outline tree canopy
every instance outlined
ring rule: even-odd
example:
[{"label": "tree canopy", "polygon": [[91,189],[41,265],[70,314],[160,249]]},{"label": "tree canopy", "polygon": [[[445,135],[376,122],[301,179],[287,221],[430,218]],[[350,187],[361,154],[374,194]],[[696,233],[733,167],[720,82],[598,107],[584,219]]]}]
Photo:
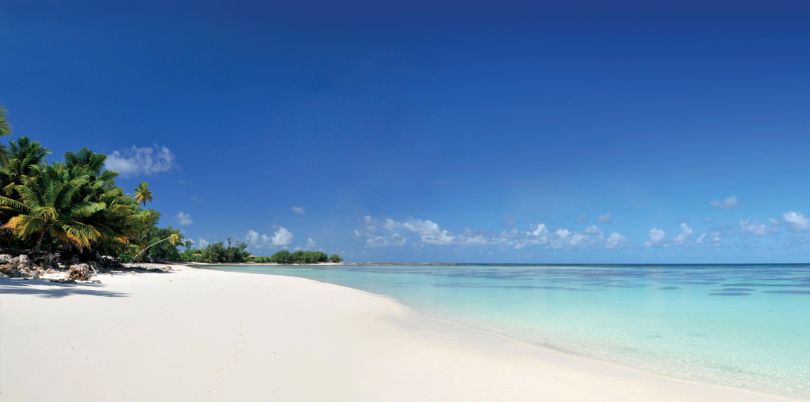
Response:
[{"label": "tree canopy", "polygon": [[[160,216],[158,212],[141,208],[135,198],[125,193],[115,182],[117,173],[105,169],[106,155],[93,152],[85,148],[78,151],[65,153],[63,161],[50,163],[45,160],[50,151],[39,143],[26,137],[19,137],[0,149],[0,248],[7,251],[26,251],[35,254],[47,253],[92,260],[101,256],[119,257],[134,256],[153,242],[155,237],[174,235],[181,236],[180,232],[171,228],[160,228],[156,226]],[[141,255],[148,260],[175,260],[180,257],[177,251],[157,247]],[[4,110],[0,106],[0,131],[7,133],[9,129]]]},{"label": "tree canopy", "polygon": [[210,244],[205,247],[197,249],[188,248],[181,256],[182,261],[193,262],[216,263],[238,263],[247,262],[251,256],[247,249],[247,244],[240,242],[232,242],[229,238],[227,244],[223,242],[218,242]]}]

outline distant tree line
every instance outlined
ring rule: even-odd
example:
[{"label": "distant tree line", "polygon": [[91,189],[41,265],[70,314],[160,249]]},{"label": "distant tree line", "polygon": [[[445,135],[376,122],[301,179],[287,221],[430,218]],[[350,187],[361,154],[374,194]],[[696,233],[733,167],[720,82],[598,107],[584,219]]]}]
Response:
[{"label": "distant tree line", "polygon": [[187,250],[180,254],[180,260],[187,262],[220,263],[238,263],[249,262],[251,255],[247,250],[247,245],[242,242],[233,242],[228,238],[227,243],[221,242],[213,243],[201,248],[192,249],[189,241],[185,245]]},{"label": "distant tree line", "polygon": [[191,248],[191,242],[184,243],[186,250],[178,255],[178,259],[187,262],[216,263],[262,263],[295,264],[339,263],[343,260],[337,253],[330,256],[321,251],[294,251],[282,250],[270,256],[254,256],[248,251],[245,243],[228,239],[228,241],[213,243],[201,248]]},{"label": "distant tree line", "polygon": [[302,250],[291,252],[287,250],[282,250],[268,257],[262,256],[253,257],[253,262],[262,263],[293,264],[310,264],[325,263],[329,262],[334,263],[338,263],[342,262],[342,258],[338,254],[333,254],[330,256],[321,251],[302,251]]}]

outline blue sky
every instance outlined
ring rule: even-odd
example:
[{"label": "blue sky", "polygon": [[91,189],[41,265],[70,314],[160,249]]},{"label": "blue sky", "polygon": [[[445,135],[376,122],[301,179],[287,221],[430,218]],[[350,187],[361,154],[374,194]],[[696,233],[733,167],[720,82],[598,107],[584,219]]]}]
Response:
[{"label": "blue sky", "polygon": [[627,2],[609,7],[601,2],[529,3],[374,2],[298,3],[199,1],[194,2],[0,1],[0,103],[6,105],[16,135],[30,135],[54,151],[53,159],[83,146],[109,155],[109,167],[121,172],[120,184],[130,190],[143,180],[150,182],[163,223],[178,227],[197,244],[231,238],[247,241],[256,254],[269,254],[284,247],[322,249],[343,254],[350,261],[609,262],[808,262],[810,251],[810,5],[801,1],[751,2]]}]

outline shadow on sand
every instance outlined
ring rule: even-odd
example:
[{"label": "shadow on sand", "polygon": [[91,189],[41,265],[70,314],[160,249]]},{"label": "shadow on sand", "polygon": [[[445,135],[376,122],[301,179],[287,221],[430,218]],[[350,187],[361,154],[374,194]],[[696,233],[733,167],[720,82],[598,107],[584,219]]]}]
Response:
[{"label": "shadow on sand", "polygon": [[60,298],[72,295],[86,295],[108,297],[126,297],[126,293],[115,292],[102,289],[103,285],[99,284],[87,283],[78,284],[74,283],[61,283],[38,279],[18,279],[0,278],[0,295],[8,294],[31,295],[48,298]]}]

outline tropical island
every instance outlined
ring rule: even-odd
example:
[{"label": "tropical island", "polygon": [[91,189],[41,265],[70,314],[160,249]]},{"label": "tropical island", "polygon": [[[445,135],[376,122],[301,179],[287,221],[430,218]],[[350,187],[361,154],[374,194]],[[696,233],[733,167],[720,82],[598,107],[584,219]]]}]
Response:
[{"label": "tropical island", "polygon": [[[341,262],[342,258],[335,254],[330,256],[321,251],[281,251],[269,257],[253,256],[243,242],[216,242],[200,248],[193,248],[193,242],[185,239],[181,230],[168,226],[159,226],[160,212],[146,207],[154,198],[147,182],[141,182],[130,195],[115,183],[116,173],[105,168],[106,155],[83,148],[76,152],[66,152],[62,161],[48,163],[45,158],[51,152],[38,142],[23,136],[0,147],[0,267],[0,274],[15,277],[37,277],[65,272],[65,280],[88,280],[95,272],[125,268],[124,263],[161,262],[316,264]],[[6,116],[6,109],[0,105],[0,136],[11,135],[11,127]],[[185,246],[185,251],[179,251],[178,246]]]}]

